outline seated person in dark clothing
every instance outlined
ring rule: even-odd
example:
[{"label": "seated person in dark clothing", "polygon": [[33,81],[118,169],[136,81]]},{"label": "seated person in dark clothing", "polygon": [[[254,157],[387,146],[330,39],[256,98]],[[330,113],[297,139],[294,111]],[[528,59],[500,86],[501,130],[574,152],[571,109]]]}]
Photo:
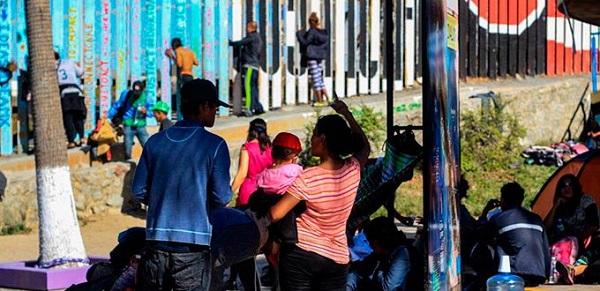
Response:
[{"label": "seated person in dark clothing", "polygon": [[363,231],[373,251],[369,256],[362,261],[355,261],[350,267],[347,282],[347,290],[418,290],[418,286],[410,286],[411,282],[419,282],[420,268],[416,267],[417,263],[411,246],[407,242],[405,234],[396,227],[392,220],[386,217],[378,217],[367,224]]},{"label": "seated person in dark clothing", "polygon": [[[524,197],[524,190],[516,181],[504,185],[501,189],[501,197],[500,204],[502,212],[494,216],[484,225],[481,243],[496,247],[497,258],[504,254],[510,256],[511,273],[519,276],[525,280],[526,286],[535,286],[544,283],[549,274],[550,266],[550,256],[547,236],[542,219],[537,215],[521,207]],[[474,265],[483,266],[490,266],[491,270],[478,272],[480,276],[487,277],[494,274],[498,267],[491,262],[474,262]]]}]

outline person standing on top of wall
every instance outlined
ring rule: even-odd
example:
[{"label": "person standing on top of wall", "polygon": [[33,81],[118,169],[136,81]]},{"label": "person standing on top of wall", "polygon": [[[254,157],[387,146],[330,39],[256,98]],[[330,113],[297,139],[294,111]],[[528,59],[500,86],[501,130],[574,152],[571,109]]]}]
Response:
[{"label": "person standing on top of wall", "polygon": [[229,41],[229,45],[235,47],[242,47],[241,59],[242,65],[242,80],[244,84],[246,100],[246,115],[248,116],[264,114],[265,112],[262,105],[259,101],[258,94],[258,78],[259,62],[262,56],[262,40],[257,31],[258,24],[254,21],[249,21],[246,28],[247,33],[246,37],[238,41]]},{"label": "person standing on top of wall", "polygon": [[[78,78],[81,78],[84,70],[69,59],[60,59],[59,52],[54,52],[55,58],[57,62],[57,74],[61,100],[61,104],[63,115],[63,121],[68,143],[67,148],[72,148],[85,142],[84,135],[84,123],[86,118],[87,110],[84,100],[84,96],[79,85]],[[79,143],[75,144],[75,139],[78,134],[79,138]]]},{"label": "person standing on top of wall", "polygon": [[173,38],[171,42],[172,48],[165,51],[165,55],[176,62],[178,70],[179,87],[183,86],[186,83],[194,79],[192,70],[194,66],[198,66],[199,63],[194,52],[187,48],[183,47],[183,45],[180,38]]},{"label": "person standing on top of wall", "polygon": [[302,67],[308,67],[310,76],[311,76],[313,88],[315,92],[317,99],[313,106],[323,106],[323,96],[329,104],[329,97],[323,79],[323,68],[322,61],[327,58],[329,36],[327,30],[323,29],[318,17],[314,11],[310,16],[308,20],[310,28],[306,31],[301,29],[296,34],[298,40],[300,44],[301,62]]}]

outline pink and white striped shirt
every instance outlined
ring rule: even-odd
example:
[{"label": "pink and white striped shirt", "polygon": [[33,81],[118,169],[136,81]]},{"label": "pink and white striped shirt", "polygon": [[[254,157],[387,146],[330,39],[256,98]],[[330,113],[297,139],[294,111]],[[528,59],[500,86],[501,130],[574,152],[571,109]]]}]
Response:
[{"label": "pink and white striped shirt", "polygon": [[335,170],[328,170],[317,167],[307,168],[293,183],[287,192],[299,200],[306,200],[307,210],[296,219],[298,232],[298,247],[304,250],[316,253],[340,264],[346,264],[350,261],[346,235],[346,223],[352,209],[360,179],[360,163],[354,158],[350,158],[342,168]]}]

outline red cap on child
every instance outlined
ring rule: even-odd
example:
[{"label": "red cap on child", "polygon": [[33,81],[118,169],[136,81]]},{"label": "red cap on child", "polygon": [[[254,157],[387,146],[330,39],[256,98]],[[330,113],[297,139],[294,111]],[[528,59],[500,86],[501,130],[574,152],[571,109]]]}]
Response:
[{"label": "red cap on child", "polygon": [[273,146],[277,146],[281,147],[300,152],[302,149],[301,143],[298,137],[293,134],[286,132],[281,132],[276,136],[272,143]]}]

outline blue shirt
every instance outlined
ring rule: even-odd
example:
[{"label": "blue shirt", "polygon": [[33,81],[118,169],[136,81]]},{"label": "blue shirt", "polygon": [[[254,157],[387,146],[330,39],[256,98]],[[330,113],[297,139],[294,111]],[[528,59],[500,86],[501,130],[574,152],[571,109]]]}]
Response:
[{"label": "blue shirt", "polygon": [[230,202],[232,195],[229,170],[230,164],[230,157],[227,144],[221,137],[209,132],[198,122],[185,120],[178,122],[169,128],[150,137],[145,146],[134,176],[132,192],[137,200],[147,205],[147,240],[174,242],[210,246],[212,227],[209,219],[210,210],[223,207]]},{"label": "blue shirt", "polygon": [[[129,106],[125,109],[123,117],[123,125],[131,127],[142,127],[146,126],[146,118],[153,118],[153,112],[149,109],[154,105],[147,101],[147,97],[144,91],[132,104],[125,104],[127,100],[127,96],[130,90],[124,90],[121,94],[119,99],[112,105],[109,111],[107,116],[109,120],[113,118],[117,113],[121,106]],[[146,108],[146,114],[144,114],[138,109],[142,106]]]}]

